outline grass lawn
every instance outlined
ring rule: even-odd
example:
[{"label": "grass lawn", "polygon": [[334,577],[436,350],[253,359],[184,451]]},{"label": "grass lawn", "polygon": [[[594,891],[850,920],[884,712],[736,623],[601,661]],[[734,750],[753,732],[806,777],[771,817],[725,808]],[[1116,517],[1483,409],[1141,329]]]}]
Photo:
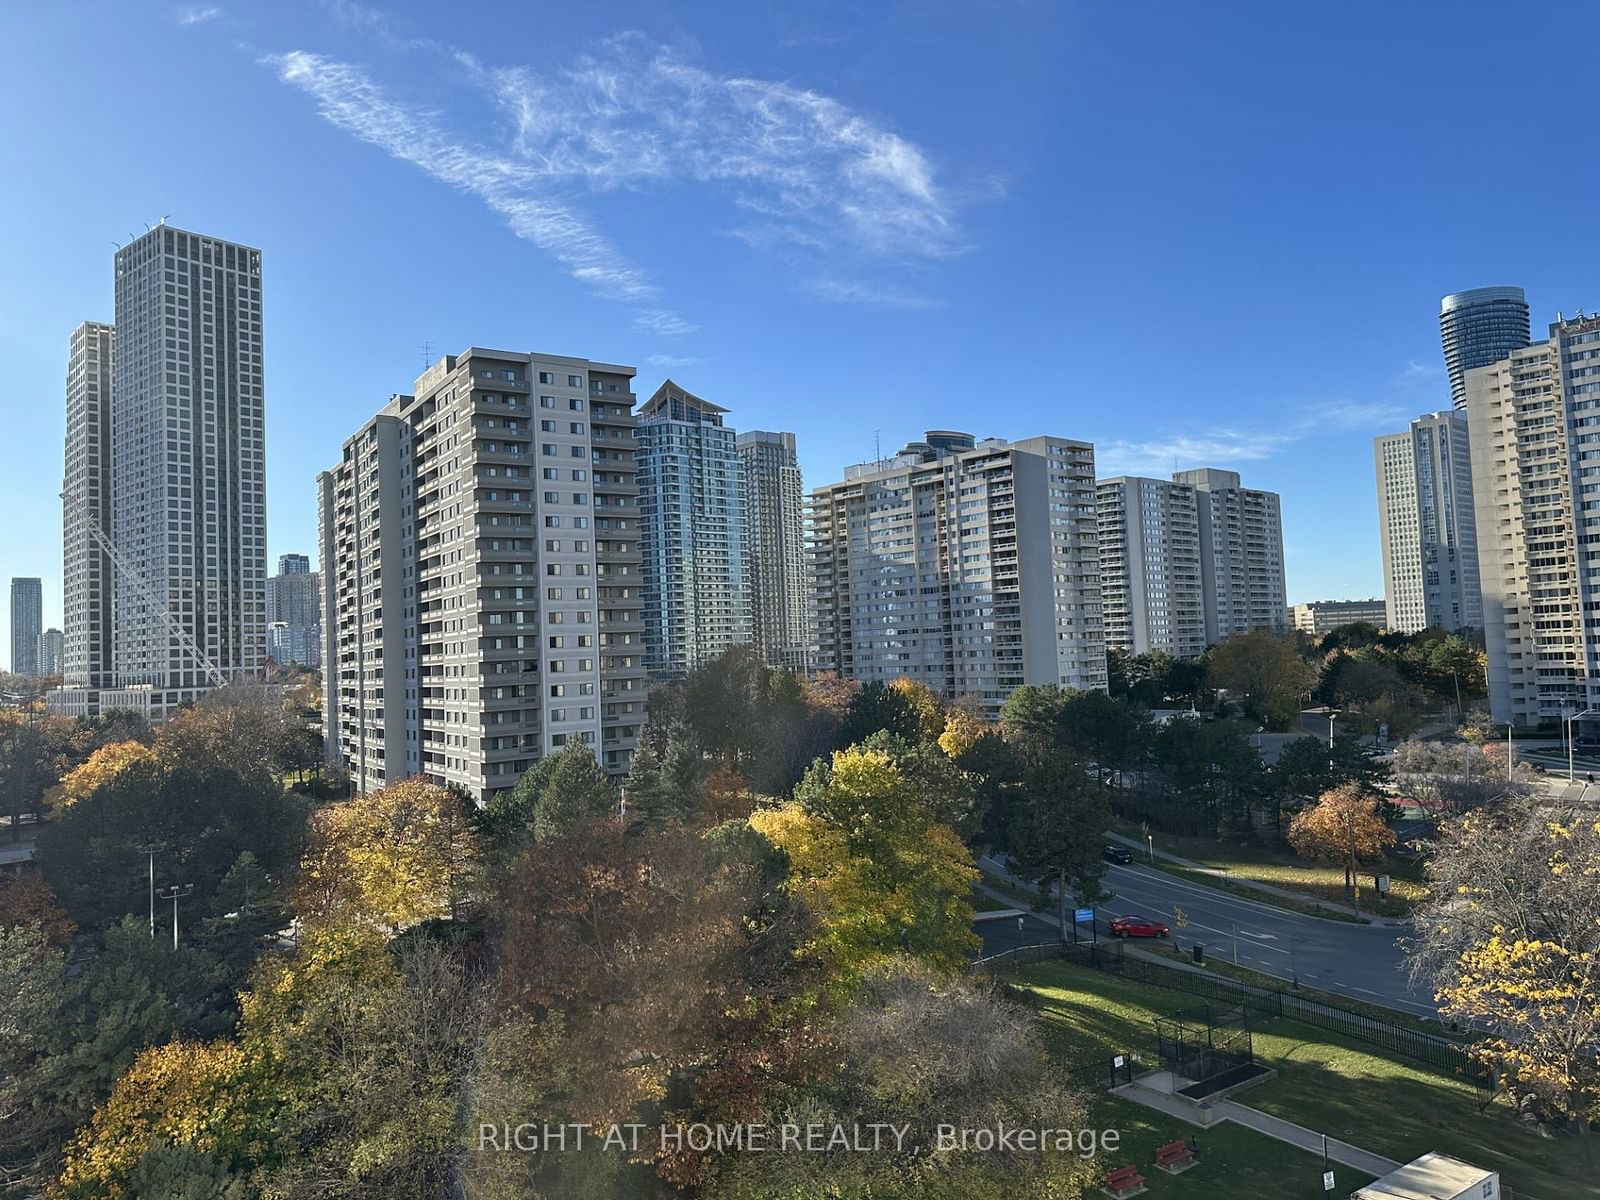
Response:
[{"label": "grass lawn", "polygon": [[[1155,848],[1218,869],[1224,869],[1239,879],[1280,887],[1305,895],[1308,899],[1348,903],[1342,867],[1300,860],[1290,852],[1253,844],[1240,844],[1217,839],[1155,833]],[[1371,875],[1364,877],[1361,905],[1363,912],[1381,916],[1404,916],[1427,897],[1421,863],[1409,860],[1390,859],[1387,867],[1391,882],[1390,896],[1382,899],[1373,893]],[[1157,859],[1155,865],[1194,881],[1216,886],[1219,881],[1208,875],[1188,871]],[[1142,829],[1130,822],[1118,821],[1112,823],[1116,831],[1143,841]],[[1262,900],[1260,893],[1245,891],[1254,898]]]},{"label": "grass lawn", "polygon": [[[1279,1071],[1278,1078],[1238,1095],[1238,1101],[1401,1162],[1435,1149],[1497,1171],[1519,1200],[1565,1200],[1570,1197],[1600,1197],[1600,1185],[1584,1179],[1576,1145],[1568,1139],[1544,1139],[1517,1120],[1502,1100],[1480,1113],[1480,1095],[1468,1084],[1422,1067],[1383,1057],[1331,1033],[1288,1021],[1272,1021],[1254,1031],[1256,1059]],[[1023,968],[1017,982],[1035,992],[1051,1049],[1080,1083],[1104,1090],[1110,1054],[1129,1051],[1146,1064],[1155,1060],[1153,1018],[1197,1005],[1195,996],[1143,985],[1091,969],[1048,963]],[[1271,1149],[1266,1164],[1295,1162],[1295,1152],[1288,1146],[1261,1137]],[[1198,1132],[1203,1151],[1228,1125]],[[1234,1190],[1227,1195],[1299,1195],[1286,1187],[1281,1192]],[[1209,1165],[1163,1183],[1182,1185],[1208,1169]],[[1239,1170],[1251,1164],[1248,1144],[1240,1146]],[[1340,1195],[1349,1195],[1344,1185],[1348,1171],[1339,1172]],[[1168,1120],[1150,1110],[1146,1118],[1159,1124]],[[1185,1125],[1170,1137],[1194,1132]]]},{"label": "grass lawn", "polygon": [[[1320,1157],[1304,1153],[1264,1135],[1227,1122],[1202,1130],[1137,1104],[1104,1094],[1091,1106],[1090,1119],[1095,1128],[1120,1131],[1120,1149],[1107,1157],[1106,1170],[1134,1164],[1146,1181],[1150,1197],[1192,1200],[1282,1200],[1323,1198]],[[1176,1178],[1154,1168],[1156,1148],[1174,1140],[1196,1138],[1202,1163]],[[1337,1189],[1331,1196],[1343,1197],[1371,1180],[1371,1176],[1334,1164]]]}]

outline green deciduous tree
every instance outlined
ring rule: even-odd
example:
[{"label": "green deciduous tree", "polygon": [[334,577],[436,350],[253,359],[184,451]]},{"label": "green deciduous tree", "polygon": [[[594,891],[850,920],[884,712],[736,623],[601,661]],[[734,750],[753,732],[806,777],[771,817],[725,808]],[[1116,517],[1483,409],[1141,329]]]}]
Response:
[{"label": "green deciduous tree", "polygon": [[141,846],[156,845],[156,885],[193,883],[196,892],[184,905],[192,920],[229,911],[238,899],[221,885],[242,852],[251,852],[263,873],[263,885],[286,877],[298,855],[305,821],[303,804],[263,775],[243,776],[226,766],[159,757],[129,763],[41,830],[36,854],[46,879],[68,912],[82,927],[100,928],[130,913],[145,914],[148,905],[149,861]]},{"label": "green deciduous tree", "polygon": [[1256,631],[1231,638],[1211,651],[1208,659],[1207,682],[1212,687],[1226,690],[1243,699],[1246,709],[1276,728],[1286,728],[1298,712],[1302,697],[1310,691],[1317,679],[1316,669],[1300,655],[1292,641],[1267,631]]},{"label": "green deciduous tree", "polygon": [[1037,882],[1044,897],[1052,885],[1056,887],[1061,933],[1065,938],[1070,930],[1066,910],[1069,892],[1084,900],[1099,900],[1105,864],[1101,852],[1111,813],[1107,789],[1077,757],[1060,750],[1033,768],[1023,781],[1007,843],[1010,864],[1019,875]]}]

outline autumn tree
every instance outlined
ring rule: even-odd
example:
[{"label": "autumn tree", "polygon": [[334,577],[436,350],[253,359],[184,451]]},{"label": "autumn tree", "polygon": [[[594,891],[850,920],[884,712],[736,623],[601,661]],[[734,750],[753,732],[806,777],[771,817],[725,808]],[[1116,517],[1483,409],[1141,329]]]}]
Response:
[{"label": "autumn tree", "polygon": [[1431,986],[1444,1016],[1483,1031],[1470,1047],[1522,1108],[1564,1124],[1578,1141],[1587,1170],[1596,1171],[1591,1120],[1600,1103],[1600,1062],[1594,1053],[1600,1037],[1600,823],[1592,814],[1549,810],[1530,797],[1518,796],[1446,823],[1428,866],[1430,901],[1418,914],[1413,977]]},{"label": "autumn tree", "polygon": [[1268,631],[1263,630],[1235,636],[1210,651],[1207,672],[1208,685],[1239,695],[1248,709],[1276,728],[1286,728],[1298,712],[1302,697],[1310,691],[1317,679],[1316,669],[1300,655],[1291,641]]},{"label": "autumn tree", "polygon": [[295,906],[305,919],[331,925],[362,925],[388,931],[454,915],[470,895],[479,864],[479,844],[468,815],[468,802],[456,791],[417,776],[318,811],[312,819],[308,847],[295,890]]},{"label": "autumn tree", "polygon": [[123,770],[135,764],[153,761],[156,753],[142,742],[130,740],[105,744],[94,751],[87,760],[65,774],[58,785],[49,792],[49,800],[54,808],[66,808],[83,799],[108,782]]},{"label": "autumn tree", "polygon": [[925,741],[936,742],[944,730],[946,723],[945,707],[925,683],[902,675],[891,681],[890,687],[901,694],[909,703],[916,717],[920,738]]},{"label": "autumn tree", "polygon": [[914,960],[897,957],[868,970],[857,993],[822,1029],[838,1066],[815,1085],[768,1098],[778,1102],[754,1119],[773,1124],[839,1121],[862,1129],[892,1126],[906,1130],[903,1145],[888,1140],[873,1154],[835,1147],[820,1151],[774,1146],[773,1153],[724,1155],[702,1193],[709,1200],[784,1200],[800,1196],[870,1196],[893,1200],[1004,1200],[1019,1196],[1046,1196],[1069,1200],[1082,1196],[1098,1169],[1071,1148],[1051,1143],[1038,1151],[978,1150],[939,1145],[937,1127],[986,1128],[1002,1125],[1070,1129],[1082,1127],[1087,1118],[1085,1096],[1062,1085],[1030,1011],[1002,1001],[972,982],[943,975]]},{"label": "autumn tree", "polygon": [[815,915],[819,927],[809,947],[830,964],[837,977],[846,981],[877,959],[902,950],[948,969],[961,964],[974,946],[970,889],[977,876],[970,855],[953,829],[934,820],[922,798],[888,752],[860,747],[836,752],[830,761],[818,761],[797,791],[797,802],[753,814],[750,824],[786,855],[789,867],[786,889]]},{"label": "autumn tree", "polygon": [[0,926],[27,926],[39,929],[51,944],[62,949],[67,948],[76,929],[75,924],[60,905],[46,882],[36,873],[0,876]]},{"label": "autumn tree", "polygon": [[940,748],[951,760],[959,760],[990,728],[977,701],[970,697],[963,697],[951,705],[947,713],[944,728],[936,741]]},{"label": "autumn tree", "polygon": [[1360,903],[1359,870],[1362,865],[1381,864],[1387,849],[1394,844],[1397,837],[1381,817],[1379,796],[1357,784],[1345,784],[1323,794],[1315,805],[1296,815],[1289,827],[1288,835],[1290,843],[1302,858],[1341,864],[1344,868],[1346,889],[1358,909]]},{"label": "autumn tree", "polygon": [[[713,837],[678,824],[641,838],[600,822],[533,846],[500,888],[494,906],[491,1019],[470,1071],[471,1120],[502,1121],[505,1114],[536,1111],[559,1119],[602,1122],[642,1119],[667,1104],[700,1112],[748,1113],[743,1098],[786,1069],[807,1039],[786,1037],[816,1004],[800,1002],[813,971],[796,956],[798,911],[783,903],[758,841]],[[468,1152],[463,1168],[470,1195],[499,1199],[536,1195],[634,1194],[613,1177],[619,1167],[575,1155],[527,1156]],[[684,1184],[698,1177],[693,1161],[662,1162]]]},{"label": "autumn tree", "polygon": [[181,710],[158,729],[156,751],[166,761],[178,764],[212,764],[230,767],[245,778],[257,775],[278,778],[304,763],[305,745],[301,723],[274,690],[252,681],[239,680],[205,694],[195,705]]},{"label": "autumn tree", "polygon": [[804,682],[804,698],[806,703],[816,710],[827,713],[842,721],[849,711],[856,694],[860,691],[861,685],[854,680],[843,677],[834,671],[823,670]]}]

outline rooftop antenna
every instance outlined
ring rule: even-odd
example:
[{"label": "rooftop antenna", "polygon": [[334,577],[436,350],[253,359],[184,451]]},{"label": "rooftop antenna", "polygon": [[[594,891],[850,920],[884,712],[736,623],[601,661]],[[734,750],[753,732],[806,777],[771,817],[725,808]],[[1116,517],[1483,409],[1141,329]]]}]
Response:
[{"label": "rooftop antenna", "polygon": [[159,220],[159,224],[163,226],[166,224],[171,214],[163,214]]},{"label": "rooftop antenna", "polygon": [[878,464],[882,462],[881,449],[881,430],[874,429],[874,446],[875,460]]},{"label": "rooftop antenna", "polygon": [[420,347],[420,352],[423,360],[424,370],[431,367],[434,349],[433,343],[429,340],[425,339]]}]

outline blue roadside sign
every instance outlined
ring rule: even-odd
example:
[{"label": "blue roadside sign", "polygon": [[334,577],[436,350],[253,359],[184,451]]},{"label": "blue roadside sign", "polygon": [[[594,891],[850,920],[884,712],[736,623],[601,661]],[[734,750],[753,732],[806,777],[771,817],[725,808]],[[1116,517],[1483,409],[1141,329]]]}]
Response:
[{"label": "blue roadside sign", "polygon": [[1075,910],[1074,919],[1074,924],[1092,924],[1094,921],[1094,909],[1091,907],[1079,908]]}]

